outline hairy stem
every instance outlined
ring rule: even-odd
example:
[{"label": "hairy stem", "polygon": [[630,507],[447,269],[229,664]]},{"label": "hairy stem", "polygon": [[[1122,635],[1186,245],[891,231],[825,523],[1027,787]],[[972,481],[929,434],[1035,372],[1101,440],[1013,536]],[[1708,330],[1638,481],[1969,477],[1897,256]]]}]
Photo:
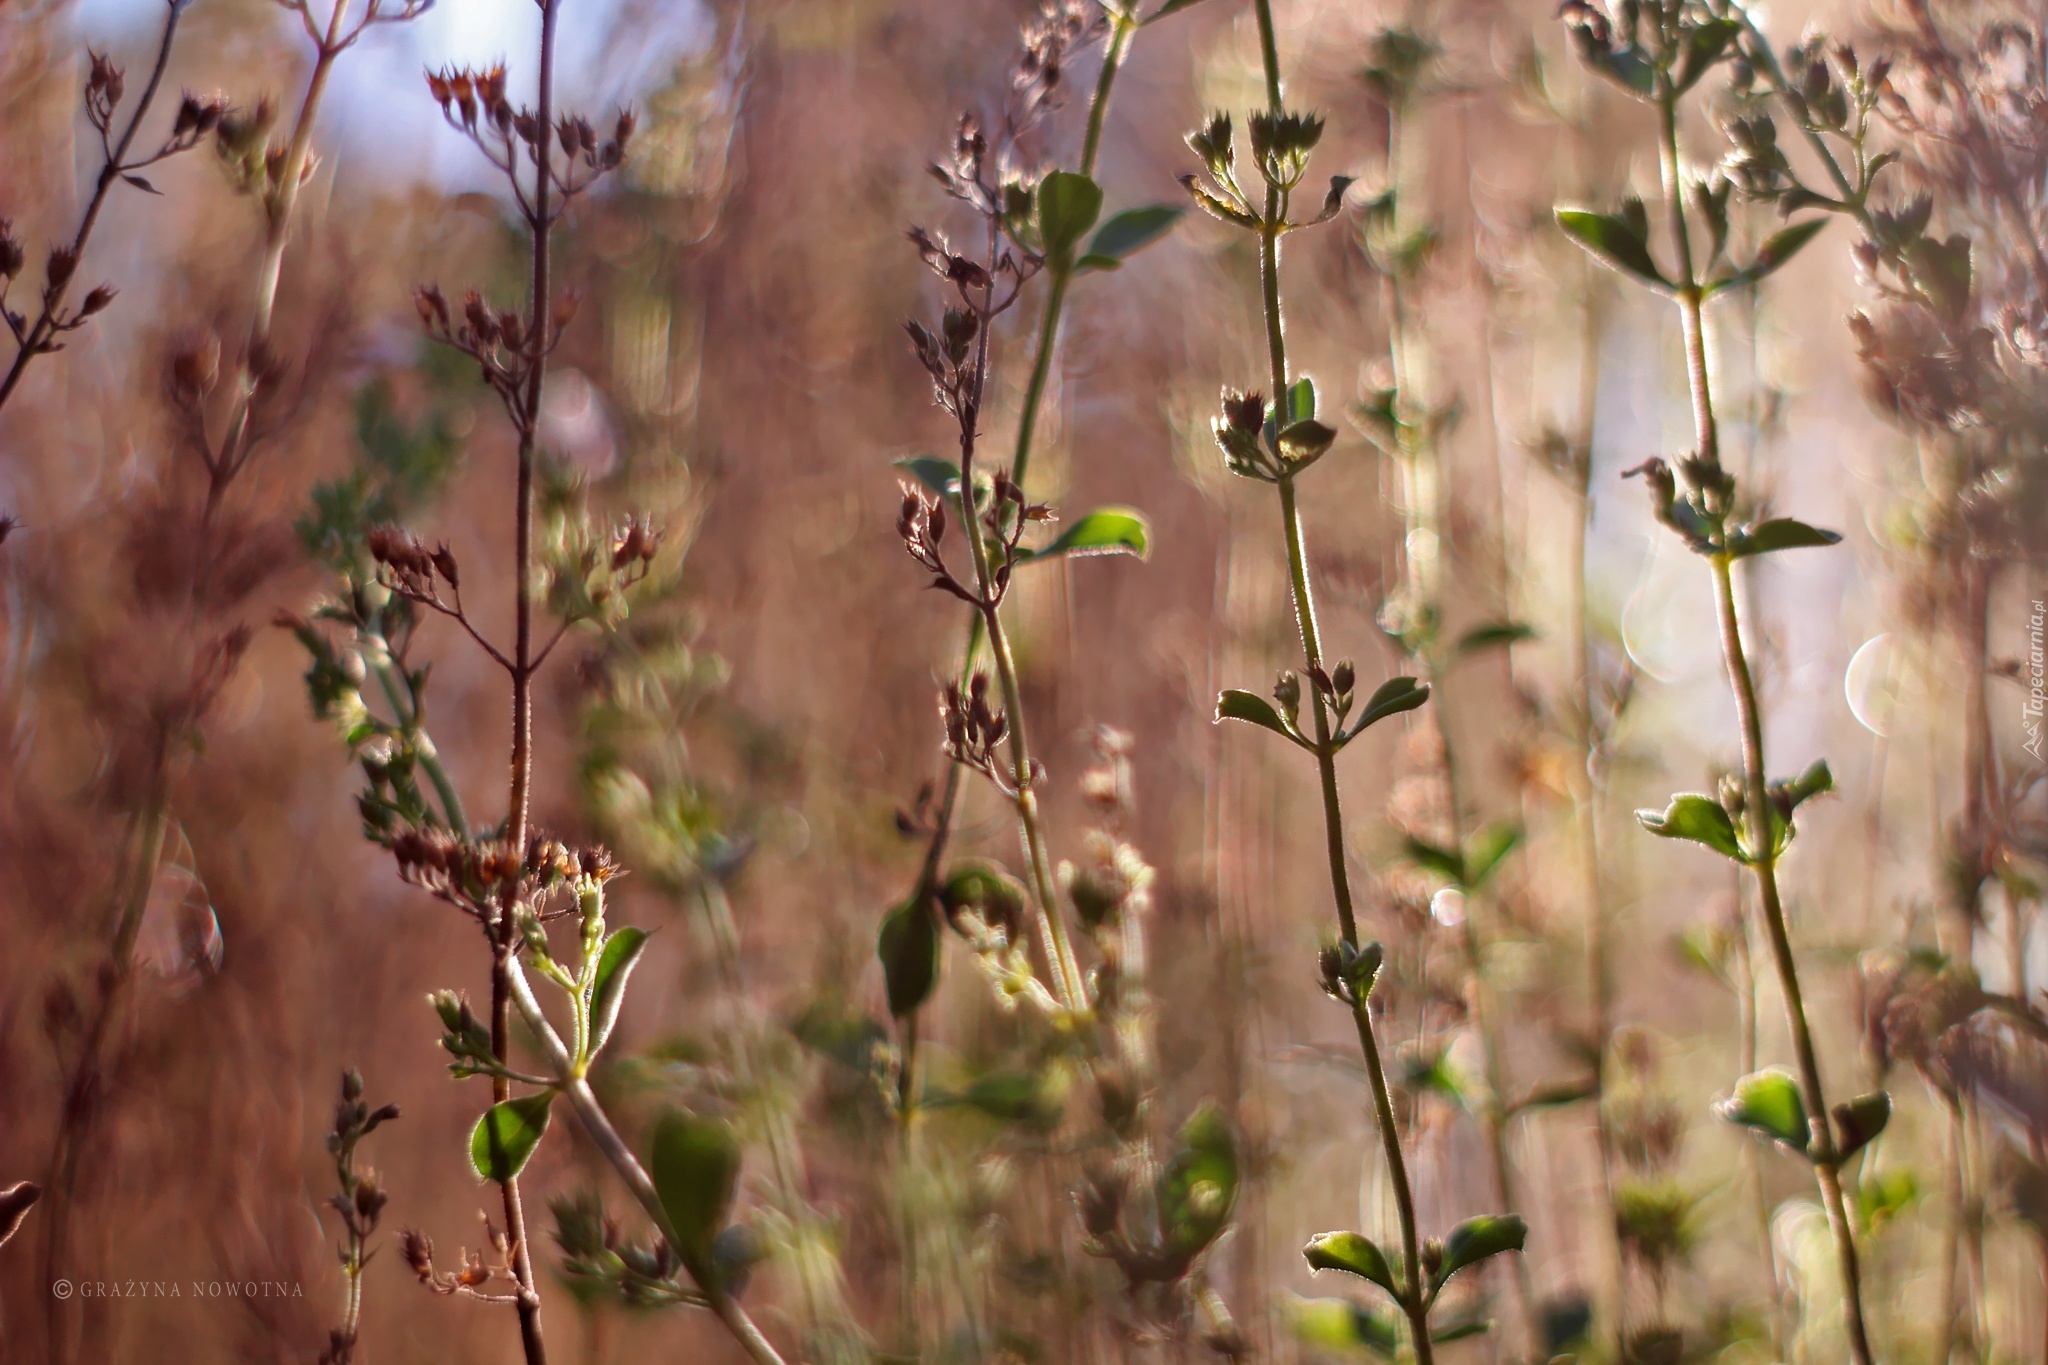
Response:
[{"label": "hairy stem", "polygon": [[[1354,1023],[1367,1069],[1375,1116],[1400,1223],[1403,1261],[1401,1308],[1408,1319],[1417,1365],[1434,1365],[1414,1201],[1368,995],[1362,994],[1352,1004]],[[1310,686],[1309,691],[1331,884],[1343,940],[1355,948],[1359,941],[1345,849],[1343,819],[1329,715],[1321,688]],[[1259,239],[1261,296],[1273,401],[1285,418],[1288,376],[1279,276],[1279,222],[1284,211],[1280,191],[1269,183]],[[1297,630],[1306,663],[1320,669],[1323,653],[1293,475],[1282,472],[1278,490]],[[1271,0],[1255,0],[1254,6],[1264,70],[1268,107],[1276,115],[1284,109]]]},{"label": "hairy stem", "polygon": [[[532,776],[533,584],[533,510],[537,431],[551,335],[552,140],[544,132],[553,126],[554,48],[562,0],[543,0],[535,117],[543,134],[532,150],[534,187],[529,222],[532,245],[528,325],[528,372],[518,406],[519,436],[515,500],[515,639],[510,676],[512,695],[512,735],[506,837],[515,857],[522,855],[528,836]],[[544,1365],[546,1354],[540,1319],[541,1308],[526,1230],[521,1193],[516,1176],[499,1182],[512,1252],[522,1344],[528,1365]],[[508,912],[494,928],[491,1013],[493,1054],[502,1067],[509,1059],[509,1018],[519,930]],[[501,1075],[493,1079],[494,1103],[510,1099],[510,1080]]]},{"label": "hairy stem", "polygon": [[[1741,635],[1729,554],[1723,549],[1711,555],[1721,647],[1740,719],[1747,832],[1759,894],[1759,910],[1776,971],[1813,1138],[1810,1153],[1837,1254],[1843,1289],[1845,1324],[1854,1365],[1871,1365],[1873,1358],[1865,1325],[1859,1261],[1841,1185],[1836,1145],[1777,880],[1770,798],[1757,692]],[[1667,90],[1660,99],[1660,167],[1673,248],[1679,264],[1678,295],[1683,326],[1686,365],[1700,462],[1710,469],[1719,469],[1718,437],[1711,395],[1701,293],[1695,274],[1679,174],[1675,92]]]},{"label": "hairy stem", "polygon": [[1790,1029],[1801,1088],[1813,1133],[1812,1160],[1837,1253],[1852,1360],[1858,1365],[1870,1365],[1873,1358],[1865,1325],[1858,1256],[1842,1190],[1830,1118],[1776,877],[1775,858],[1771,852],[1770,799],[1766,782],[1759,707],[1737,623],[1729,558],[1719,553],[1712,558],[1723,652],[1735,691],[1742,728],[1748,838],[1757,855],[1752,865],[1756,874],[1761,912]]}]

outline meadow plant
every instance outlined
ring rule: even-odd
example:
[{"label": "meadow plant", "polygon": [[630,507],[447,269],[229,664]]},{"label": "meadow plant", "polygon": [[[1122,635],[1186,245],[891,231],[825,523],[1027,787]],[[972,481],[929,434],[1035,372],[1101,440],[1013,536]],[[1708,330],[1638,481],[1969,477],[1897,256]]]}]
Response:
[{"label": "meadow plant", "polygon": [[[1629,472],[1645,479],[1657,518],[1707,561],[1713,575],[1721,646],[1741,729],[1742,770],[1722,782],[1718,795],[1680,794],[1665,810],[1638,812],[1644,827],[1660,836],[1699,843],[1753,870],[1759,897],[1759,913],[1785,1007],[1798,1072],[1758,1071],[1741,1078],[1719,1111],[1728,1121],[1757,1130],[1806,1158],[1814,1172],[1837,1251],[1849,1352],[1862,1365],[1874,1359],[1864,1316],[1859,1256],[1841,1181],[1842,1164],[1881,1132],[1892,1110],[1889,1094],[1876,1091],[1829,1109],[1777,875],[1799,805],[1832,789],[1832,777],[1824,760],[1785,781],[1768,778],[1758,691],[1737,612],[1732,566],[1749,556],[1835,544],[1841,537],[1790,518],[1762,518],[1738,501],[1738,481],[1723,463],[1712,391],[1704,305],[1716,295],[1755,283],[1778,270],[1825,226],[1825,218],[1807,218],[1768,236],[1746,263],[1729,260],[1729,204],[1736,182],[1721,176],[1685,177],[1678,130],[1680,102],[1738,46],[1742,21],[1676,2],[1628,9],[1617,19],[1589,5],[1566,6],[1574,46],[1586,64],[1654,108],[1658,119],[1661,181],[1671,262],[1661,266],[1652,253],[1649,213],[1640,200],[1626,200],[1615,213],[1560,208],[1559,226],[1605,263],[1675,300],[1680,313],[1697,446],[1676,467],[1657,457]],[[1703,248],[1694,242],[1695,226],[1706,235]]]},{"label": "meadow plant", "polygon": [[[2048,252],[2042,34],[2001,10],[1904,1],[1854,42],[1783,45],[1722,0],[1574,0],[1527,46],[1540,21],[1505,9],[1477,24],[1455,8],[1373,13],[1362,75],[1312,112],[1283,82],[1283,31],[1269,2],[1047,0],[929,173],[940,200],[908,242],[938,306],[907,323],[908,365],[859,373],[835,428],[794,441],[810,465],[794,480],[771,463],[789,374],[741,330],[704,389],[743,418],[739,434],[697,431],[664,313],[699,248],[716,275],[759,234],[759,277],[704,281],[706,313],[788,312],[811,379],[874,319],[830,306],[857,232],[811,261],[808,218],[781,201],[722,238],[694,213],[683,246],[646,156],[676,158],[651,98],[601,121],[558,97],[563,0],[541,0],[530,104],[502,65],[427,72],[425,97],[499,177],[489,231],[517,253],[459,297],[428,284],[423,361],[367,360],[336,299],[308,306],[297,348],[293,299],[325,96],[341,56],[376,25],[413,19],[426,0],[282,6],[304,34],[306,85],[289,111],[186,95],[160,141],[143,136],[192,0],[165,14],[139,93],[109,57],[82,69],[91,186],[21,312],[4,307],[28,251],[0,224],[0,302],[16,343],[0,394],[11,424],[44,417],[30,362],[62,348],[115,300],[82,262],[117,194],[154,192],[148,168],[207,142],[254,209],[228,343],[213,328],[166,329],[162,422],[176,463],[127,502],[118,570],[133,582],[98,634],[63,636],[65,597],[39,580],[37,630],[92,680],[93,784],[126,828],[98,841],[105,930],[56,973],[42,1023],[59,1052],[52,1145],[39,1180],[0,1188],[0,1246],[27,1226],[45,1284],[93,1270],[79,1214],[94,1183],[117,1192],[112,1115],[134,1122],[143,1069],[173,1072],[172,1045],[137,1037],[134,982],[168,913],[194,983],[221,967],[191,755],[219,731],[231,684],[266,643],[239,618],[289,567],[247,476],[310,488],[298,541],[327,594],[278,621],[307,659],[311,709],[340,733],[364,840],[482,941],[461,989],[430,996],[448,1072],[476,1094],[465,1155],[492,1206],[474,1249],[408,1226],[378,1258],[389,1200],[423,1226],[450,1204],[400,1192],[393,1105],[344,1072],[327,1136],[339,1319],[320,1311],[323,1362],[363,1362],[397,1305],[364,1313],[374,1264],[467,1302],[540,1365],[558,1289],[583,1312],[595,1359],[603,1313],[652,1334],[684,1307],[720,1350],[816,1363],[1291,1359],[1678,1361],[2018,1357],[2040,1307],[2012,1246],[2048,1267],[2048,1028],[2031,968],[2047,844],[2040,767],[2003,745],[2001,627],[2044,554]],[[1867,881],[1870,921],[1859,941],[1824,874],[1803,889],[1817,912],[1799,923],[1787,857],[1835,775],[1772,769],[1789,739],[1757,564],[1842,537],[1777,512],[1718,363],[1721,310],[1757,294],[1840,217],[1862,292],[1844,347],[1916,458],[1876,539],[1922,644],[1950,642],[1938,670],[1960,702],[1913,719],[1927,745],[1930,899]],[[1302,751],[1298,792],[1284,769],[1244,782],[1245,898],[1290,932],[1308,878],[1331,906],[1309,965],[1266,981],[1261,943],[1201,919],[1172,788],[1179,756],[1153,741],[1187,717],[1118,716],[1094,673],[1136,678],[1164,716],[1130,604],[1203,534],[1119,503],[1067,511],[1056,450],[1070,425],[1083,459],[1108,442],[1061,375],[1114,373],[1118,402],[1160,391],[1132,347],[1102,341],[1112,309],[1147,300],[1151,262],[1208,249],[1221,278],[1256,279],[1240,309],[1254,361],[1204,298],[1229,384],[1197,440],[1220,485],[1226,571],[1271,587],[1217,633],[1285,652],[1271,687],[1216,689],[1236,657],[1187,670],[1203,721]],[[1675,303],[1690,447],[1627,463],[1655,518],[1707,570],[1715,644],[1736,719],[1725,776],[1636,815],[1729,861],[1687,904],[1669,845],[1620,837],[1602,822],[1623,787],[1664,780],[1639,637],[1608,655],[1596,475],[1619,439],[1603,432],[1614,353],[1642,322],[1615,282]],[[917,567],[938,636],[937,724],[881,741],[903,688],[868,689],[867,731],[783,733],[810,702],[761,704],[749,681],[789,662],[728,636],[712,552],[795,549],[804,610],[833,610],[813,541],[845,545],[853,594],[884,588],[871,465],[812,521],[817,451],[900,449],[892,537]],[[1554,250],[1576,269],[1538,301],[1524,341],[1577,356],[1575,394],[1531,383],[1532,464],[1570,514],[1515,543],[1490,232],[1553,275]],[[1431,137],[1519,118],[1601,198],[1633,145],[1602,100],[1626,100],[1652,135],[1659,192],[1550,213],[1553,186],[1499,190],[1469,136],[1458,207]],[[1194,100],[1160,100],[1154,24],[1216,38],[1186,201],[1222,226],[1166,247],[1188,205],[1151,203],[1119,158]],[[744,98],[816,112],[791,90],[808,42],[781,22],[758,73],[734,17],[731,48],[711,58],[733,115]],[[490,761],[429,655],[458,631],[508,715],[501,783],[467,789]],[[1437,310],[1472,304],[1485,349],[1489,482],[1459,432],[1461,361]],[[325,483],[275,457],[316,447],[315,399],[355,382],[348,468]],[[106,1356],[109,1318],[49,1294],[39,1317],[44,1359]],[[1734,1058],[1738,1076],[1711,1110],[1746,1140],[1739,1185],[1701,1137],[1698,1059]],[[533,1162],[565,1106],[579,1182],[549,1191],[553,1254],[533,1228]],[[615,478],[562,436],[577,383],[598,420],[630,410]],[[1661,992],[1644,939],[1680,919],[1692,964],[1723,989]],[[656,923],[624,924],[619,878],[689,946],[673,982],[651,987]],[[1905,746],[1879,747],[1863,839],[1887,840]],[[1301,357],[1336,352],[1363,377],[1347,426]],[[1323,544],[1322,489],[1362,487],[1349,450],[1362,434],[1383,500],[1336,507]],[[944,448],[922,445],[893,374],[928,383]],[[495,514],[438,502],[472,447]],[[938,761],[904,809],[847,776],[873,760],[891,783]],[[689,1017],[644,1051],[627,1045],[656,991]],[[1559,37],[1593,78],[1572,100],[1541,68]],[[1190,988],[1210,952],[1254,1023]],[[1330,1172],[1384,1225],[1307,1234],[1341,1219]],[[1602,1246],[1571,1244],[1573,1191],[1590,1191]],[[1290,1126],[1315,1102],[1343,1115],[1328,1143]],[[1345,1080],[1294,1088],[1287,1067],[1311,1057]],[[1403,756],[1365,731],[1415,711]],[[472,433],[457,380],[503,412]],[[1062,708],[1065,671],[1088,684],[1087,722]],[[854,910],[820,923],[798,878]],[[682,449],[731,487],[683,486]],[[1838,1018],[1834,976],[1857,989],[1858,1027]],[[612,367],[617,408],[572,366]],[[786,694],[820,687],[819,640]],[[1942,1166],[1938,1202],[1916,1200],[1920,1164]],[[36,731],[33,707],[9,705],[10,744]],[[1334,157],[1385,167],[1367,194]]]}]

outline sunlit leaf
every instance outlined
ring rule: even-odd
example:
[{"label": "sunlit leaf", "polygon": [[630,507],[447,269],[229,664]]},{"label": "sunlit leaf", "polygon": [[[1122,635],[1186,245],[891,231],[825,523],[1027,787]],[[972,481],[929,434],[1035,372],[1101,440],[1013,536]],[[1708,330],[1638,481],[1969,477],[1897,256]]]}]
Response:
[{"label": "sunlit leaf", "polygon": [[1797,548],[1814,548],[1836,545],[1842,538],[1839,533],[1813,527],[1790,518],[1775,518],[1760,523],[1730,536],[1729,551],[1731,559]]},{"label": "sunlit leaf", "polygon": [[1802,1155],[1808,1151],[1811,1138],[1807,1112],[1797,1084],[1790,1074],[1780,1069],[1770,1069],[1751,1074],[1738,1081],[1731,1097],[1715,1104],[1715,1113],[1724,1121],[1762,1133]]},{"label": "sunlit leaf", "polygon": [[1554,216],[1564,231],[1599,260],[1613,268],[1625,272],[1654,287],[1666,290],[1670,288],[1650,255],[1646,241],[1625,218],[1584,210],[1559,209]]},{"label": "sunlit leaf", "polygon": [[481,1178],[497,1182],[509,1181],[519,1174],[539,1144],[547,1128],[554,1091],[548,1090],[529,1096],[494,1104],[482,1115],[472,1130],[470,1148],[471,1164]]},{"label": "sunlit leaf", "polygon": [[1639,810],[1635,812],[1637,820],[1648,830],[1663,837],[1689,840],[1701,844],[1738,861],[1747,861],[1729,814],[1716,799],[1700,794],[1681,794],[1674,797],[1665,811]]},{"label": "sunlit leaf", "polygon": [[1151,24],[1202,2],[1202,0],[1167,0],[1161,6],[1143,19],[1140,24]]},{"label": "sunlit leaf", "polygon": [[1304,743],[1286,725],[1274,705],[1265,698],[1251,692],[1229,688],[1218,695],[1215,714],[1216,721],[1231,719],[1247,722],[1269,730],[1299,744]]},{"label": "sunlit leaf", "polygon": [[1418,708],[1428,700],[1430,688],[1409,676],[1397,676],[1383,683],[1371,696],[1348,732],[1348,736],[1354,736],[1387,717]]},{"label": "sunlit leaf", "polygon": [[1357,1276],[1381,1287],[1398,1301],[1401,1293],[1395,1271],[1384,1252],[1373,1241],[1356,1232],[1339,1231],[1319,1234],[1307,1243],[1302,1253],[1312,1270],[1338,1270]]},{"label": "sunlit leaf", "polygon": [[1079,557],[1126,554],[1143,559],[1149,555],[1150,524],[1141,512],[1126,507],[1103,507],[1090,512],[1068,523],[1056,539],[1042,548],[1022,554],[1019,560],[1041,560],[1060,556]]},{"label": "sunlit leaf", "polygon": [[1444,1240],[1442,1261],[1433,1278],[1431,1292],[1432,1299],[1453,1276],[1498,1254],[1521,1251],[1526,1241],[1527,1229],[1522,1219],[1514,1215],[1483,1215],[1460,1222]]},{"label": "sunlit leaf", "polygon": [[615,931],[606,938],[600,954],[591,994],[589,1055],[594,1058],[605,1045],[616,1023],[628,980],[649,938],[648,931],[629,926]]}]

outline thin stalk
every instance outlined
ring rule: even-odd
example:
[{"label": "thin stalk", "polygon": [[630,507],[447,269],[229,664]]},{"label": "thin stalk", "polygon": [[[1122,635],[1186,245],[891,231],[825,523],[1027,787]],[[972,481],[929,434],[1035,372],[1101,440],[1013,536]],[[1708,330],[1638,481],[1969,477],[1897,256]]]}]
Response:
[{"label": "thin stalk", "polygon": [[[512,693],[512,741],[506,833],[511,849],[523,850],[527,841],[532,780],[533,580],[533,508],[537,429],[550,343],[552,142],[544,133],[532,150],[534,181],[530,225],[532,245],[528,326],[529,368],[520,404],[515,503],[515,640],[510,677]],[[522,1343],[527,1365],[544,1365],[546,1357],[539,1298],[526,1229],[521,1192],[515,1175],[499,1182],[510,1243]],[[511,913],[492,928],[491,1031],[493,1055],[501,1065],[509,1060],[509,1027],[518,935]],[[535,118],[543,131],[553,126],[554,52],[561,0],[543,0]],[[501,1075],[493,1077],[494,1103],[510,1099],[510,1080]]]},{"label": "thin stalk", "polygon": [[[1768,1322],[1773,1353],[1780,1359],[1785,1358],[1790,1338],[1771,1222],[1772,1211],[1763,1170],[1762,1151],[1754,1144],[1743,1146],[1744,1175],[1756,1223],[1756,1233],[1768,1287],[1770,1310]],[[1759,1068],[1759,1005],[1754,954],[1750,940],[1750,918],[1742,905],[1743,890],[1738,870],[1735,887],[1739,931],[1735,940],[1738,1047],[1738,1072],[1747,1076]]]},{"label": "thin stalk", "polygon": [[[1841,1186],[1837,1148],[1777,880],[1770,798],[1757,692],[1741,635],[1729,554],[1724,547],[1711,554],[1721,646],[1740,720],[1746,800],[1744,813],[1763,922],[1778,979],[1813,1139],[1809,1152],[1837,1253],[1851,1358],[1858,1365],[1871,1365],[1873,1357],[1865,1324],[1858,1256]],[[1718,436],[1711,396],[1701,291],[1696,278],[1679,177],[1675,92],[1667,88],[1660,99],[1660,167],[1672,242],[1679,264],[1678,300],[1682,319],[1688,384],[1694,412],[1698,459],[1709,468],[1719,468]]]},{"label": "thin stalk", "polygon": [[1602,1238],[1611,1304],[1609,1345],[1618,1356],[1623,1336],[1626,1283],[1624,1252],[1612,1217],[1615,1152],[1605,1104],[1613,1010],[1613,982],[1609,958],[1611,926],[1604,896],[1600,820],[1604,789],[1594,772],[1601,759],[1599,734],[1594,716],[1594,680],[1590,639],[1587,565],[1593,506],[1591,483],[1599,372],[1600,310],[1591,294],[1591,266],[1585,303],[1577,423],[1569,445],[1575,472],[1574,495],[1575,527],[1570,541],[1566,611],[1579,763],[1573,765],[1572,788],[1576,841],[1585,900],[1585,953],[1593,1076],[1593,1131],[1603,1199]]},{"label": "thin stalk", "polygon": [[[52,1158],[44,1248],[46,1284],[54,1279],[63,1265],[80,1159],[96,1116],[94,1101],[103,1049],[132,972],[134,947],[162,851],[169,820],[170,744],[160,735],[151,758],[150,796],[132,819],[127,849],[134,858],[123,879],[129,888],[108,956],[109,976],[67,1085],[67,1097]],[[279,192],[266,202],[266,249],[258,275],[251,329],[230,437],[211,460],[202,529],[210,527],[230,483],[245,462],[249,359],[267,347],[284,247],[315,119],[332,61],[346,45],[339,40],[347,0],[338,0],[296,120]],[[172,3],[154,68],[135,111],[108,160],[72,247],[80,254],[164,74],[177,25],[189,0]],[[200,557],[188,586],[187,611],[197,631],[205,586],[214,566],[214,537],[200,535]],[[62,1337],[62,1306],[53,1296],[47,1312],[52,1360],[68,1359],[69,1342]],[[0,404],[11,393],[32,350],[23,350],[0,388]],[[47,304],[44,320],[53,315],[60,299]]]},{"label": "thin stalk", "polygon": [[[585,1133],[619,1175],[656,1228],[674,1246],[681,1243],[650,1177],[614,1126],[586,1080],[579,1073],[561,1037],[538,1004],[517,955],[509,959],[505,976],[509,994],[526,1024],[538,1040],[561,1093],[567,1097]],[[782,1358],[740,1305],[727,1294],[706,1291],[707,1306],[757,1365],[784,1365]]]},{"label": "thin stalk", "polygon": [[[1034,768],[1029,747],[1016,664],[995,598],[995,566],[974,501],[973,464],[977,441],[976,424],[984,395],[989,365],[988,304],[983,305],[984,321],[977,334],[972,390],[961,418],[959,435],[963,523],[971,551],[982,617],[1008,723],[1009,780],[1021,829],[1043,945],[1060,1002],[1067,1010],[1077,1012],[1085,1008],[1086,990],[1058,902],[1034,786]],[[997,227],[990,223],[990,257],[995,255]],[[994,286],[991,282],[987,296],[992,305]]]},{"label": "thin stalk", "polygon": [[[46,1179],[42,1283],[53,1284],[67,1267],[70,1227],[80,1163],[92,1129],[100,1097],[102,1057],[134,971],[134,951],[168,830],[168,800],[164,785],[164,766],[160,757],[155,767],[158,782],[131,824],[125,880],[119,889],[119,914],[102,993],[73,1065]],[[47,1297],[45,1315],[49,1360],[58,1365],[71,1359],[66,1302],[53,1294]]]},{"label": "thin stalk", "polygon": [[347,45],[342,35],[348,0],[336,0],[325,35],[318,43],[313,65],[276,186],[264,201],[265,233],[249,330],[240,360],[233,408],[218,452],[212,457],[203,524],[210,527],[228,485],[250,458],[250,426],[259,379],[256,372],[269,348],[282,265],[302,179],[306,171],[313,130],[334,62]]},{"label": "thin stalk", "polygon": [[[1034,446],[1037,423],[1054,360],[1070,277],[1059,273],[1051,279],[1035,345],[1032,365],[1021,408],[1010,467],[1010,475],[1021,487],[1025,482]],[[1138,24],[1119,13],[1111,17],[1112,30],[1089,110],[1079,172],[1092,177],[1098,161],[1102,135],[1116,78],[1129,52]],[[951,765],[934,826],[932,849],[919,885],[920,893],[928,893],[935,885],[937,854],[946,841],[955,817],[960,788],[956,765]],[[960,675],[963,681],[971,672],[985,626],[978,612],[971,617]]]},{"label": "thin stalk", "polygon": [[166,70],[179,23],[190,0],[171,0],[151,73],[132,114],[94,182],[94,188],[69,249],[75,263],[71,277],[45,296],[44,304],[0,382],[0,408],[4,406],[15,391],[29,363],[55,335],[59,324],[58,313],[71,285],[78,277],[77,265],[82,263],[85,249],[110,192],[123,175],[125,158],[152,103]]},{"label": "thin stalk", "polygon": [[[1403,1264],[1401,1307],[1408,1321],[1417,1365],[1434,1365],[1414,1200],[1368,996],[1362,993],[1352,1004],[1353,1021],[1367,1069],[1375,1116],[1401,1229]],[[1344,827],[1330,719],[1321,689],[1311,686],[1309,692],[1331,883],[1343,940],[1355,948],[1359,942],[1344,842]],[[1288,374],[1279,277],[1279,227],[1284,207],[1278,187],[1268,185],[1259,240],[1261,295],[1273,400],[1283,413],[1287,402]],[[1322,647],[1293,475],[1283,472],[1277,484],[1297,630],[1306,663],[1314,669],[1322,666]],[[1254,6],[1264,70],[1268,107],[1276,115],[1284,109],[1271,0],[1255,0]]]},{"label": "thin stalk", "polygon": [[1723,651],[1735,690],[1742,725],[1748,838],[1757,855],[1752,863],[1757,879],[1761,910],[1791,1034],[1802,1092],[1813,1134],[1812,1161],[1837,1253],[1851,1357],[1859,1365],[1871,1365],[1873,1358],[1864,1319],[1859,1262],[1841,1185],[1835,1140],[1776,877],[1775,858],[1771,853],[1770,802],[1766,781],[1758,704],[1736,617],[1729,559],[1724,552],[1712,556]]}]

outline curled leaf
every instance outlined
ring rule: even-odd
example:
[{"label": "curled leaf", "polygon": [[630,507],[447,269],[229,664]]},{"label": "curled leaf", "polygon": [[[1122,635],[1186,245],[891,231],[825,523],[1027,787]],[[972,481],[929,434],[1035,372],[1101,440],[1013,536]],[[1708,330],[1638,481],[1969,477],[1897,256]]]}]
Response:
[{"label": "curled leaf", "polygon": [[1401,1293],[1395,1272],[1385,1253],[1370,1239],[1356,1232],[1338,1231],[1319,1234],[1306,1243],[1302,1254],[1312,1270],[1337,1270],[1359,1277],[1379,1286],[1398,1301]]}]

